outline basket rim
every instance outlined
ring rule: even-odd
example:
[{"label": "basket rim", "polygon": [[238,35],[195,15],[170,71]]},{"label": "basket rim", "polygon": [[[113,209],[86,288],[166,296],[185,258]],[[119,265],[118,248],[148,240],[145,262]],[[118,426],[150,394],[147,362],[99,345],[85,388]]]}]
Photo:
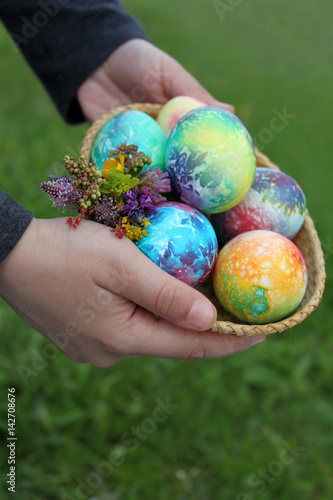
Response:
[{"label": "basket rim", "polygon": [[[311,260],[314,261],[315,273],[315,285],[310,297],[302,307],[303,298],[300,306],[290,315],[280,321],[274,323],[260,324],[235,323],[231,321],[216,321],[210,331],[222,334],[232,334],[238,336],[252,336],[262,334],[280,333],[293,327],[299,324],[311,314],[318,306],[322,298],[325,286],[326,277],[324,256],[319,238],[313,221],[307,209],[303,225],[295,239],[302,233],[307,235],[307,240],[310,244],[311,250]],[[124,111],[131,110],[137,110],[142,111],[151,116],[155,119],[163,106],[162,104],[147,103],[130,104],[111,109],[110,111],[104,114],[89,127],[84,137],[80,151],[80,155],[84,155],[89,161],[93,144],[98,134],[104,125],[114,116]],[[256,161],[257,165],[279,170],[281,169],[275,164],[265,155],[255,147]]]}]

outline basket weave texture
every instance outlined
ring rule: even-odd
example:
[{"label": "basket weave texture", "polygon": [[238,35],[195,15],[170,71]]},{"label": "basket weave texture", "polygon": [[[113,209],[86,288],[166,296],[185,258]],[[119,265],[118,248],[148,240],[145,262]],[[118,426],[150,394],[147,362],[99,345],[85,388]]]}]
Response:
[{"label": "basket weave texture", "polygon": [[[313,222],[307,210],[303,226],[293,241],[301,252],[306,262],[308,273],[308,283],[305,295],[298,307],[288,316],[279,322],[260,325],[254,325],[241,322],[226,311],[217,300],[211,280],[197,289],[212,301],[218,312],[217,320],[211,330],[221,334],[233,334],[238,336],[279,333],[289,329],[305,320],[318,306],[322,298],[326,278],[324,258],[319,238]],[[149,103],[137,103],[116,108],[105,114],[95,121],[87,131],[81,146],[80,154],[85,156],[89,162],[93,144],[101,128],[114,116],[123,111],[131,109],[143,111],[155,119],[163,106]],[[269,158],[256,149],[257,167],[262,166],[280,170]]]}]

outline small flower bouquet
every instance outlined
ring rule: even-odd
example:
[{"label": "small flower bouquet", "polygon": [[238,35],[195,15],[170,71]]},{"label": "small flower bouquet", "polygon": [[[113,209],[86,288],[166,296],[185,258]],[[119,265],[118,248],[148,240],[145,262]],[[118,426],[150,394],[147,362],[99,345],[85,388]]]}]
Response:
[{"label": "small flower bouquet", "polygon": [[70,209],[75,215],[67,219],[67,224],[71,227],[76,228],[82,219],[88,219],[105,225],[120,238],[125,236],[132,240],[138,240],[147,234],[147,227],[150,223],[145,216],[148,212],[155,209],[158,203],[166,200],[162,193],[167,193],[171,191],[170,181],[167,174],[158,169],[149,168],[145,170],[143,167],[151,165],[151,158],[143,152],[138,152],[138,147],[133,145],[120,144],[117,150],[110,150],[109,159],[103,164],[103,172],[97,168],[95,163],[87,163],[84,154],[80,156],[77,162],[68,156],[63,159],[64,165],[69,175],[60,177],[50,176],[50,180],[41,184],[41,188],[52,200],[55,207]]}]

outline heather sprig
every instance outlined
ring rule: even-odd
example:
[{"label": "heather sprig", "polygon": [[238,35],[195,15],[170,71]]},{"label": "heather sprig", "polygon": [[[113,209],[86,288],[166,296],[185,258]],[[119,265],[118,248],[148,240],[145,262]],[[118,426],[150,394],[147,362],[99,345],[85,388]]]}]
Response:
[{"label": "heather sprig", "polygon": [[52,199],[54,207],[60,207],[64,208],[70,206],[75,207],[79,202],[80,198],[80,194],[74,187],[71,180],[68,176],[64,176],[52,181],[42,182],[40,186],[41,190],[44,192]]}]

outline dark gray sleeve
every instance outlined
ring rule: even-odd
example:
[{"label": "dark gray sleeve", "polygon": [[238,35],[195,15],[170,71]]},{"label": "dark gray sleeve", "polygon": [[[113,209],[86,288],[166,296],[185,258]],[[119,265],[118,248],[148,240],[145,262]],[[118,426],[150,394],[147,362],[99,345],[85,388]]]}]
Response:
[{"label": "dark gray sleeve", "polygon": [[[116,0],[0,0],[0,16],[10,35],[46,88],[64,118],[70,123],[79,123],[85,120],[76,97],[79,87],[86,79],[111,53],[128,40],[135,38],[148,39],[140,23],[127,13],[121,3]],[[4,259],[16,244],[33,218],[33,214],[21,206],[7,194],[0,191],[0,262]]]},{"label": "dark gray sleeve", "polygon": [[22,235],[33,218],[33,213],[27,210],[17,203],[13,198],[3,191],[0,191],[0,263],[4,260],[9,253],[14,247]]},{"label": "dark gray sleeve", "polygon": [[148,39],[140,23],[127,13],[121,3],[116,0],[0,0],[0,16],[11,36],[35,72],[39,77],[54,101],[63,117],[70,123],[79,123],[85,120],[76,97],[78,89],[86,79],[114,50],[127,41],[133,38],[139,38]]}]

